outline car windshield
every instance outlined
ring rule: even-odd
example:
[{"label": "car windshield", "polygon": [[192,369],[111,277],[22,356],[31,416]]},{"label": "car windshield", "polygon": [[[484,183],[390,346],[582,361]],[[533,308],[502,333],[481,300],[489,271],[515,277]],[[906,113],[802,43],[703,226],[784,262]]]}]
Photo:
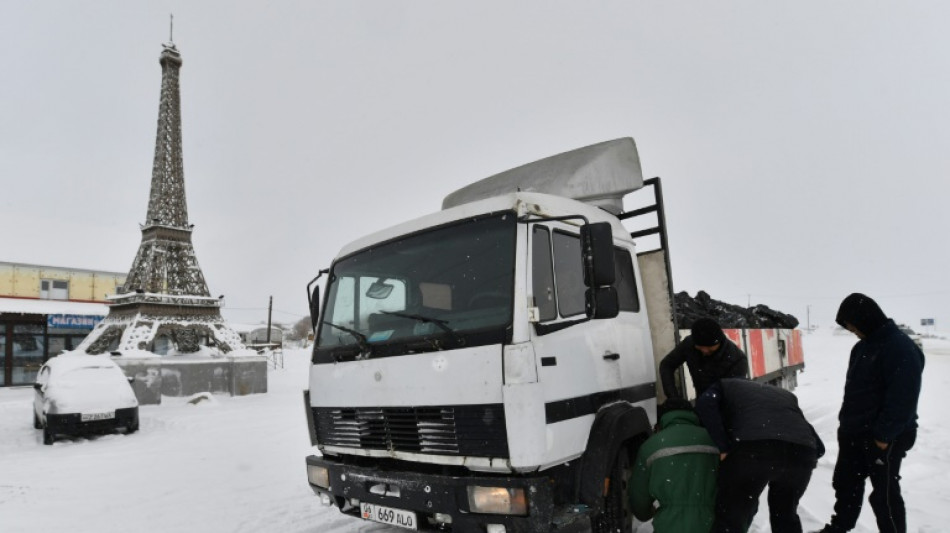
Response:
[{"label": "car windshield", "polygon": [[121,385],[123,380],[123,375],[116,368],[110,367],[82,367],[71,369],[54,379],[54,383],[57,389],[62,389],[83,388]]},{"label": "car windshield", "polygon": [[513,299],[516,216],[510,212],[470,220],[415,234],[372,247],[344,258],[334,265],[328,282],[326,307],[322,316],[315,356],[324,355],[335,361],[346,355],[370,357],[394,355],[503,342],[510,333]]}]

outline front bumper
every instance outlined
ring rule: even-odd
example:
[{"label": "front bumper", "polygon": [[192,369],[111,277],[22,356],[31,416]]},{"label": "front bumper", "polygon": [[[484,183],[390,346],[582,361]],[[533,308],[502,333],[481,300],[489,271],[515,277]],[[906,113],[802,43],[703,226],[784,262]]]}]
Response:
[{"label": "front bumper", "polygon": [[115,418],[82,422],[80,413],[66,414],[46,414],[46,426],[51,434],[65,434],[76,435],[107,432],[122,428],[128,428],[137,424],[138,416],[138,407],[115,409]]},{"label": "front bumper", "polygon": [[[435,515],[451,516],[451,531],[465,533],[485,533],[490,525],[505,533],[532,533],[581,530],[590,523],[581,519],[564,522],[563,513],[557,514],[553,500],[553,489],[551,479],[543,476],[527,477],[476,474],[461,476],[415,473],[403,470],[386,470],[350,465],[316,456],[308,456],[306,460],[307,465],[322,466],[329,470],[329,489],[310,484],[311,488],[317,495],[327,495],[343,513],[359,517],[359,502],[368,503],[416,512],[420,531],[438,530],[445,531],[445,524],[441,529]],[[474,513],[470,511],[467,488],[472,485],[512,488],[524,488],[527,499],[527,516],[516,516]],[[502,531],[497,526],[504,526]]]}]

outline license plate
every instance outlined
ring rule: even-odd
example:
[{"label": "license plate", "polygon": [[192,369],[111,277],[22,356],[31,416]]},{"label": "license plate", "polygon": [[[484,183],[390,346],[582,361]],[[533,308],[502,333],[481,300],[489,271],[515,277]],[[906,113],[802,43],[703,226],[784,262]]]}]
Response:
[{"label": "license plate", "polygon": [[412,530],[418,530],[415,512],[412,512],[373,504],[361,503],[361,518],[368,520]]},{"label": "license plate", "polygon": [[115,419],[115,414],[114,410],[109,412],[93,413],[85,413],[81,414],[81,421],[83,422],[100,420]]}]

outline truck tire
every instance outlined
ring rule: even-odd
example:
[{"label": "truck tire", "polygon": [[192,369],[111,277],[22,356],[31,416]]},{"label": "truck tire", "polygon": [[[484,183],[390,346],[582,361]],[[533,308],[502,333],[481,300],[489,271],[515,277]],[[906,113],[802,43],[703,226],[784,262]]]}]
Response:
[{"label": "truck tire", "polygon": [[609,473],[609,478],[605,480],[606,492],[604,499],[603,511],[593,516],[591,520],[591,533],[633,533],[633,519],[627,496],[627,481],[631,473],[630,458],[630,450],[626,445],[619,448]]}]

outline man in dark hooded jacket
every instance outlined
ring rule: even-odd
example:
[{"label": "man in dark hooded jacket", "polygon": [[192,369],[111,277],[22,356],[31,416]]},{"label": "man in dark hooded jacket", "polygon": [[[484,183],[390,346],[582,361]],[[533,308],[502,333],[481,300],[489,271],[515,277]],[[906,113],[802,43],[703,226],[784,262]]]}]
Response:
[{"label": "man in dark hooded jacket", "polygon": [[836,501],[831,522],[823,529],[822,533],[836,533],[850,531],[856,524],[862,505],[865,482],[870,477],[872,490],[869,500],[881,532],[906,532],[906,513],[899,482],[902,459],[915,442],[917,425],[917,406],[925,357],[920,348],[885,315],[876,302],[866,295],[855,293],[845,298],[841,304],[836,319],[837,323],[858,336],[859,340],[851,351],[839,421],[838,437],[839,452],[833,478]]},{"label": "man in dark hooded jacket", "polygon": [[700,318],[692,324],[691,335],[682,340],[674,349],[661,360],[659,370],[664,394],[669,398],[686,398],[685,391],[679,391],[676,385],[675,371],[685,363],[689,371],[697,398],[711,385],[722,378],[749,378],[749,368],[747,356],[734,343],[727,339],[719,324],[714,320],[707,318]]}]

